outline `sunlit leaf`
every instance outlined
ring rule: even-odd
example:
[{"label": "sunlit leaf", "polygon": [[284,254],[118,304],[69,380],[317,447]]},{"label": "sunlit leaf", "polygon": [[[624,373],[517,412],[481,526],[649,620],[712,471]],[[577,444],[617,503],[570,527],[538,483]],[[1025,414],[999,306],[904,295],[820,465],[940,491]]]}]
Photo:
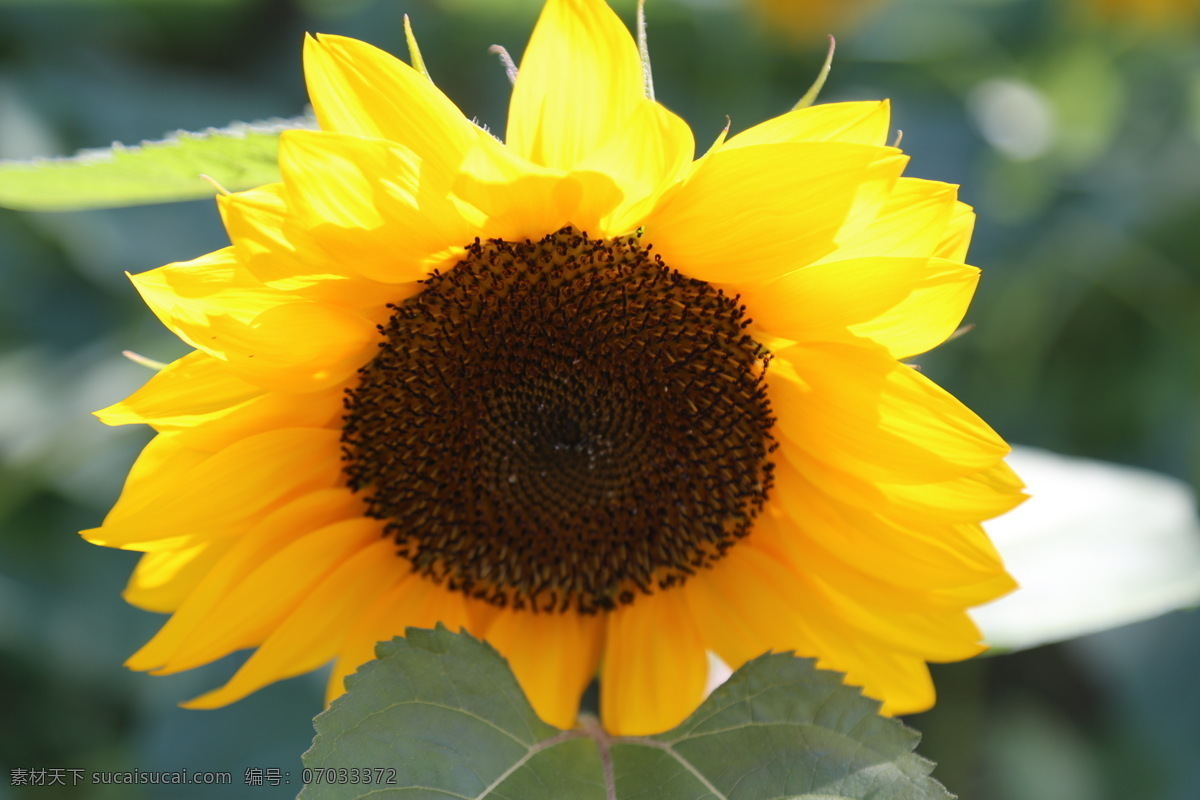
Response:
[{"label": "sunlit leaf", "polygon": [[145,142],[135,147],[116,144],[111,148],[83,151],[73,157],[0,162],[0,206],[28,211],[57,211],[118,207],[189,200],[212,196],[218,191],[214,183],[232,192],[279,180],[277,154],[279,134],[286,129],[313,126],[307,117],[232,126],[195,133],[181,131],[161,141]]},{"label": "sunlit leaf", "polygon": [[1150,471],[1079,458],[1070,458],[1031,448],[1016,448],[1009,461],[1028,485],[1031,498],[1025,504],[986,525],[1008,567],[1022,588],[972,613],[991,646],[1004,649],[1020,649],[1100,631],[1200,603],[1200,525],[1191,488],[1182,482]]}]

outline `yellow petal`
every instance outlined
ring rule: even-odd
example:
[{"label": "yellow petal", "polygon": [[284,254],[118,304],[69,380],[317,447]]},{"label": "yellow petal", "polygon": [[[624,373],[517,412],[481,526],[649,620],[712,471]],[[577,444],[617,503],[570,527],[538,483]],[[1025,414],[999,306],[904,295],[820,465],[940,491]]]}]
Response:
[{"label": "yellow petal", "polygon": [[274,289],[311,300],[326,301],[354,308],[366,308],[390,301],[393,286],[364,278],[348,261],[336,252],[329,252],[302,227],[288,205],[287,189],[282,182],[247,191],[217,196],[218,206],[238,261],[259,281]]},{"label": "yellow petal", "polygon": [[[950,662],[970,658],[984,651],[981,634],[964,609],[924,607],[916,603],[907,603],[908,607],[888,602],[887,597],[905,598],[903,593],[890,590],[886,584],[856,574],[836,560],[826,557],[810,561],[809,582],[813,585],[815,602],[823,604],[831,614],[837,614],[844,624],[866,636],[873,637],[895,652],[915,656],[927,662]],[[832,564],[843,566],[840,571],[821,572],[822,568]],[[821,551],[809,548],[810,555]]]},{"label": "yellow petal", "polygon": [[925,660],[907,653],[897,652],[859,635],[839,622],[817,614],[810,627],[822,641],[822,652],[828,652],[830,656],[818,660],[819,667],[845,673],[844,682],[862,689],[864,695],[880,701],[882,705],[880,713],[887,715],[914,713],[933,707],[936,697],[934,686]]},{"label": "yellow petal", "polygon": [[297,302],[278,305],[265,310],[247,324],[229,317],[216,317],[211,321],[209,346],[205,349],[224,361],[239,377],[267,389],[297,393],[322,391],[344,382],[377,354],[380,337],[376,328],[378,322],[353,311],[323,303]]},{"label": "yellow petal", "polygon": [[973,297],[980,273],[976,268],[950,261],[930,259],[928,271],[901,301],[884,312],[867,321],[850,326],[849,330],[853,335],[876,342],[885,348],[893,358],[904,359],[926,352],[947,340],[959,326]]},{"label": "yellow petal", "polygon": [[594,171],[610,177],[622,193],[619,205],[611,208],[593,193],[585,190],[580,208],[572,219],[577,227],[596,236],[614,236],[628,233],[637,227],[663,191],[686,174],[694,156],[695,145],[691,130],[683,120],[654,101],[641,99],[621,132],[581,162],[576,172]]},{"label": "yellow petal", "polygon": [[196,578],[196,586],[156,635],[125,663],[129,668],[142,671],[161,668],[204,621],[211,610],[233,587],[270,557],[304,534],[338,521],[361,517],[364,510],[361,500],[347,489],[341,487],[316,491],[300,496],[271,512],[242,536],[230,539],[232,547],[207,573]]},{"label": "yellow petal", "polygon": [[881,488],[889,501],[895,504],[898,513],[913,518],[925,518],[934,515],[957,522],[975,523],[996,517],[1011,510],[1026,499],[1023,482],[1005,462],[1001,461],[986,470],[972,475],[926,485],[882,484]]},{"label": "yellow petal", "polygon": [[280,304],[299,300],[299,296],[264,285],[238,263],[231,246],[187,262],[176,262],[129,278],[150,308],[169,330],[194,347],[213,352],[212,324],[215,318],[225,318],[238,323],[248,323],[265,310]]},{"label": "yellow petal", "polygon": [[[298,608],[322,582],[343,564],[376,545],[387,549],[389,567],[400,568],[399,558],[392,555],[394,544],[381,537],[381,523],[370,518],[354,518],[333,523],[299,536],[261,561],[224,594],[163,664],[154,670],[154,674],[171,674],[213,661],[236,650],[257,645],[266,640],[285,618]],[[373,558],[378,560],[379,553],[372,550]]]},{"label": "yellow petal", "polygon": [[168,612],[178,608],[203,577],[234,543],[230,539],[206,542],[175,550],[158,551],[144,554],[140,559],[122,595],[125,600],[131,604],[149,611]]},{"label": "yellow petal", "polygon": [[1001,461],[984,470],[948,480],[907,484],[881,482],[847,472],[816,460],[800,447],[792,446],[777,451],[781,457],[791,461],[814,485],[839,501],[858,508],[882,507],[887,509],[889,516],[919,525],[933,521],[974,524],[999,515],[1017,506],[1025,499],[1022,482],[1005,462]]},{"label": "yellow petal", "polygon": [[647,218],[645,236],[668,265],[700,280],[744,286],[747,282],[771,280],[831,253],[847,229],[861,226],[871,219],[903,168],[906,159],[893,149],[835,142],[801,142],[717,150],[703,162],[672,197]]},{"label": "yellow petal", "polygon": [[214,708],[229,704],[272,682],[310,671],[330,659],[339,648],[347,632],[346,620],[395,584],[399,576],[407,573],[407,566],[395,553],[395,544],[389,540],[380,540],[361,550],[341,564],[310,590],[290,614],[285,617],[251,656],[225,685],[183,704],[186,708]]},{"label": "yellow petal", "polygon": [[881,702],[880,714],[897,715],[926,711],[934,705],[936,697],[935,689],[925,660],[908,654],[889,650],[870,642],[855,638],[851,632],[822,618],[817,620],[813,627],[822,635],[837,643],[836,653],[820,666],[845,673],[844,683],[862,688],[863,694]]},{"label": "yellow petal", "polygon": [[836,141],[885,146],[889,130],[890,106],[888,100],[823,104],[791,111],[755,126],[731,138],[724,146],[730,148],[773,143],[809,141]]},{"label": "yellow petal", "polygon": [[[830,616],[796,574],[771,556],[754,548],[736,546],[711,569],[690,580],[685,590],[699,618],[704,621],[704,635],[719,655],[734,667],[768,650],[795,652],[798,656],[815,657],[820,668],[846,672],[845,683],[863,687],[866,693],[885,702],[884,711],[890,713],[922,710],[933,703],[933,689],[923,659],[895,652],[881,643],[848,628],[840,619]],[[730,625],[747,629],[730,634]],[[716,615],[708,625],[708,613]]]},{"label": "yellow petal", "polygon": [[779,563],[768,563],[764,555],[740,545],[731,548],[712,569],[700,572],[685,584],[684,591],[694,616],[699,622],[704,641],[724,661],[735,669],[768,651],[783,652],[794,651],[797,655],[811,657],[817,654],[817,647],[804,625],[804,617],[797,606],[786,606],[782,604],[801,602],[793,588],[784,594],[774,587],[775,581],[792,587],[796,576],[786,572]]},{"label": "yellow petal", "polygon": [[665,731],[678,724],[695,710],[703,696],[707,675],[706,647],[681,591],[666,590],[645,596],[608,614],[601,677],[601,714],[604,727],[616,735],[645,735]]},{"label": "yellow petal", "polygon": [[[280,167],[288,193],[288,205],[301,227],[326,251],[337,256],[343,265],[367,278],[387,284],[410,284],[426,277],[431,269],[457,257],[477,233],[477,226],[465,219],[458,206],[448,197],[455,172],[439,172],[420,160],[413,151],[381,140],[369,140],[343,134],[308,131],[286,131],[280,141]],[[380,306],[404,298],[380,295]]]},{"label": "yellow petal", "polygon": [[641,63],[635,43],[622,22],[603,0],[548,0],[526,48],[511,99],[506,139],[509,147],[535,163],[564,170],[572,170],[607,141],[623,132],[624,125],[644,94]]},{"label": "yellow petal", "polygon": [[344,409],[345,385],[337,384],[328,389],[300,394],[269,391],[258,398],[221,414],[215,414],[196,426],[179,430],[177,434],[181,444],[201,450],[217,452],[239,441],[269,430],[284,428],[340,428]]},{"label": "yellow petal", "polygon": [[344,679],[375,656],[375,644],[405,635],[407,627],[434,628],[439,622],[452,631],[471,629],[467,598],[463,593],[449,590],[417,574],[411,574],[368,606],[346,636],[327,685],[326,703],[330,703],[345,691]]},{"label": "yellow petal", "polygon": [[[227,362],[235,373],[264,388],[301,392],[326,389],[346,379],[372,356],[378,336],[376,326],[381,320],[338,306],[303,301],[300,297],[265,286],[234,259],[231,247],[190,262],[173,264],[130,278],[149,306],[170,330],[193,346]],[[385,318],[387,309],[382,303],[376,311]]]},{"label": "yellow petal", "polygon": [[[583,196],[584,184],[579,178],[555,169],[538,167],[495,142],[482,142],[467,154],[454,186],[454,194],[483,214],[479,227],[483,238],[500,238],[512,241],[527,239],[536,240],[565,226],[574,216]],[[592,204],[607,208],[616,207],[622,193],[608,176],[593,173],[588,176],[588,190]]]},{"label": "yellow petal", "polygon": [[966,256],[975,222],[975,215],[972,207],[961,202],[956,202],[953,213],[945,231],[941,242],[933,255],[961,262]]},{"label": "yellow petal", "polygon": [[[128,517],[141,511],[173,488],[172,482],[160,480],[160,473],[167,471],[182,474],[196,467],[209,457],[209,453],[182,445],[175,434],[159,434],[144,447],[131,468],[118,499],[106,517],[105,523]],[[81,532],[85,539],[95,542],[91,536],[101,534],[103,527]]]},{"label": "yellow petal", "polygon": [[159,550],[194,544],[203,539],[231,537],[245,530],[266,512],[299,494],[337,485],[342,481],[340,431],[313,429],[284,429],[266,432],[244,440],[198,461],[189,455],[178,462],[168,460],[153,474],[137,476],[139,483],[149,484],[144,493],[148,499],[137,504],[116,504],[101,527],[83,533],[93,543],[126,549]]},{"label": "yellow petal", "polygon": [[864,479],[906,484],[933,483],[975,473],[995,465],[1010,450],[1007,444],[980,418],[922,374],[893,360],[881,349],[838,344],[794,346],[779,351],[768,370],[768,393],[777,418],[776,433],[787,443],[781,450],[785,456],[797,452]]},{"label": "yellow petal", "polygon": [[392,140],[408,147],[421,159],[447,174],[455,169],[468,149],[485,133],[464,117],[460,110],[427,78],[392,56],[363,42],[339,36],[307,37],[304,49],[305,74],[311,101],[322,129],[351,135]]},{"label": "yellow petal", "polygon": [[788,566],[797,576],[810,598],[808,606],[836,618],[841,624],[882,643],[889,649],[910,654],[928,661],[955,661],[978,655],[984,648],[980,643],[982,637],[962,606],[948,597],[900,586],[873,577],[811,543],[802,528],[791,517],[765,515],[757,520],[752,539],[743,543],[746,549],[756,549]]},{"label": "yellow petal", "polygon": [[597,671],[604,623],[600,616],[571,613],[533,613],[521,611],[504,611],[497,615],[488,628],[485,637],[506,659],[534,708],[543,720],[559,728],[568,729],[575,726],[581,695]]},{"label": "yellow petal", "polygon": [[936,255],[955,211],[957,187],[949,184],[902,177],[892,186],[882,206],[868,224],[839,239],[838,248],[823,257],[828,261],[880,256],[901,257],[926,257]]},{"label": "yellow petal", "polygon": [[788,458],[776,459],[770,509],[780,509],[803,527],[802,534],[811,542],[878,579],[966,607],[996,598],[1013,588],[1013,582],[1004,569],[1000,556],[977,524],[954,524],[934,519],[915,522],[891,517],[885,504],[859,508],[839,500],[818,489]]},{"label": "yellow petal", "polygon": [[[577,186],[579,200],[570,218],[574,228],[594,238],[602,238],[618,234],[607,224],[618,208],[624,205],[624,195],[613,178],[601,172],[593,171],[575,171],[570,174],[569,180]],[[620,233],[629,233],[628,229]]]},{"label": "yellow petal", "polygon": [[262,396],[263,389],[237,377],[219,360],[201,351],[195,351],[167,365],[153,375],[147,383],[127,399],[95,413],[106,425],[118,425],[144,423],[153,425],[160,430],[187,428]]},{"label": "yellow petal", "polygon": [[337,423],[343,412],[344,387],[340,385],[300,396],[267,391],[238,377],[226,363],[201,351],[196,351],[170,364],[152,376],[148,383],[124,401],[96,413],[107,425],[146,423],[161,432],[172,432],[178,445],[200,451],[215,452],[240,440],[270,429],[328,427]]},{"label": "yellow petal", "polygon": [[962,320],[978,280],[979,269],[943,259],[881,257],[821,262],[796,270],[770,283],[745,287],[741,295],[751,317],[760,328],[793,341],[867,339],[885,347],[894,358],[905,358],[930,349],[949,338]]}]

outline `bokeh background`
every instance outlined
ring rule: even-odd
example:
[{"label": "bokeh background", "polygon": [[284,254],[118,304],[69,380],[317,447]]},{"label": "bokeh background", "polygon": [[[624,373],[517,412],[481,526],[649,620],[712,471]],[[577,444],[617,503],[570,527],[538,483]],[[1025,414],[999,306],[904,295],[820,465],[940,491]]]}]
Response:
[{"label": "bokeh background", "polygon": [[[809,0],[650,0],[650,40],[658,99],[690,121],[703,149],[730,117],[735,131],[788,109],[810,84],[824,55],[826,32],[838,34],[837,60],[822,101],[890,97],[914,176],[957,183],[980,217],[970,261],[986,271],[968,319],[976,328],[921,361],[926,372],[987,418],[1007,439],[1067,453],[1150,467],[1194,483],[1200,478],[1200,40],[1195,3],[1103,0]],[[89,546],[74,532],[100,522],[146,432],[106,428],[88,415],[140,386],[147,373],[118,354],[127,348],[163,361],[182,355],[182,346],[155,322],[123,275],[202,254],[225,244],[213,202],[61,214],[0,214],[0,798],[294,797],[323,681],[311,675],[276,684],[225,710],[185,712],[174,705],[225,681],[238,657],[168,679],[129,673],[120,663],[153,633],[163,618],[126,606],[119,595],[136,555]],[[304,31],[347,33],[403,56],[402,14],[411,15],[432,76],[470,116],[503,131],[509,85],[488,44],[503,43],[518,57],[540,6],[531,0],[0,0],[0,158],[25,158],[158,138],[166,132],[298,114],[306,105],[299,55]],[[936,710],[911,718],[948,789],[972,800],[1193,800],[1200,796],[1200,613],[1178,612],[1156,620],[1032,651],[935,668],[941,698]],[[20,789],[9,786],[9,769],[31,768],[231,771],[234,788],[89,787]],[[291,783],[251,788],[241,785],[246,768],[280,768]],[[631,21],[632,2],[615,5]]]}]

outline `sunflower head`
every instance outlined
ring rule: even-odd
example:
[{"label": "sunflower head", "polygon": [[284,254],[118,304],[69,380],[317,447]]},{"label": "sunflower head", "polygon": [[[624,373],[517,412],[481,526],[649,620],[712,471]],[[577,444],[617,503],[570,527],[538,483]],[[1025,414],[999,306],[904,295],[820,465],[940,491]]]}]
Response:
[{"label": "sunflower head", "polygon": [[449,272],[433,274],[420,294],[395,307],[377,356],[360,370],[358,384],[348,390],[343,425],[347,481],[397,543],[397,553],[430,579],[502,608],[594,614],[684,581],[748,533],[765,501],[771,464],[766,461],[772,420],[763,377],[764,350],[744,329],[744,310],[723,292],[668,268],[633,236],[594,240],[567,227],[536,242],[476,241]]},{"label": "sunflower head", "polygon": [[925,662],[966,658],[982,649],[966,610],[1013,587],[979,522],[1019,503],[1021,484],[1002,460],[1008,448],[980,419],[903,361],[943,342],[961,321],[978,276],[963,260],[974,217],[950,186],[901,176],[906,157],[889,145],[887,103],[842,103],[797,110],[718,141],[698,160],[688,125],[646,94],[642,63],[629,32],[601,0],[549,0],[521,62],[503,143],[466,118],[423,73],[359,41],[325,35],[306,40],[305,71],[320,131],[288,131],[280,142],[281,183],[218,198],[231,246],[134,277],[135,286],[166,326],[195,349],[99,416],[108,424],[147,423],[156,430],[104,524],[83,534],[93,543],[145,552],[125,593],[131,603],[172,616],[128,665],[162,674],[184,670],[248,647],[254,651],[227,684],[187,704],[212,708],[333,659],[330,698],[380,641],[439,621],[486,638],[505,655],[539,713],[555,725],[572,726],[583,689],[599,671],[604,725],[621,734],[664,730],[685,717],[704,692],[709,651],[735,666],[768,650],[794,650],[840,672],[895,713],[927,708],[934,699]]}]

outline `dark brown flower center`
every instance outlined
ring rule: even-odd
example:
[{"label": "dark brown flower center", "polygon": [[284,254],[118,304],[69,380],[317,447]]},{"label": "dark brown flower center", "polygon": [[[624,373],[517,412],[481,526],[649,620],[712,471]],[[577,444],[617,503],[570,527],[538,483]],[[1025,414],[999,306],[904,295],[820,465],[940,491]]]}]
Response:
[{"label": "dark brown flower center", "polygon": [[427,279],[423,292],[395,306],[375,359],[360,371],[360,384],[348,392],[344,422],[345,476],[417,571],[453,589],[504,607],[595,613],[680,582],[719,559],[750,527],[771,486],[772,414],[765,390],[766,351],[744,332],[749,322],[735,297],[669,269],[633,236],[594,241],[567,228],[536,242],[476,241],[456,267]]}]

